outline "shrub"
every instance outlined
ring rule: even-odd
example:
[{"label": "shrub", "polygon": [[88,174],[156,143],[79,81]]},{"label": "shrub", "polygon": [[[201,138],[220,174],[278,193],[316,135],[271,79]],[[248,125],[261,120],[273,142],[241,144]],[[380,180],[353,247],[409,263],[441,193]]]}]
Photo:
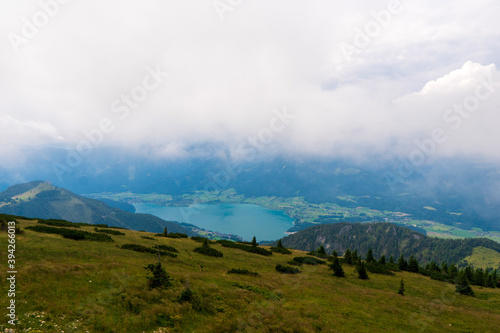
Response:
[{"label": "shrub", "polygon": [[156,246],[156,245],[152,247],[156,249],[158,247],[160,250],[164,250],[165,251],[178,253],[178,250],[175,248],[171,246],[165,245],[160,245]]},{"label": "shrub", "polygon": [[320,264],[326,264],[326,262],[313,257],[296,257],[292,260],[301,264],[315,265],[313,266]]},{"label": "shrub", "polygon": [[216,242],[220,244],[224,247],[227,247],[239,249],[250,253],[253,253],[266,256],[271,256],[272,252],[265,249],[257,246],[248,245],[240,243],[236,243],[231,241],[225,240],[219,240]]},{"label": "shrub", "polygon": [[177,255],[169,252],[163,251],[158,251],[155,246],[155,248],[150,248],[139,244],[135,244],[127,243],[129,244],[124,244],[119,248],[123,249],[146,253],[156,254],[160,253],[160,255],[162,255],[169,256],[174,258],[178,256]]},{"label": "shrub", "polygon": [[139,236],[143,239],[152,240],[156,240],[154,238],[147,236]]},{"label": "shrub", "polygon": [[64,238],[76,240],[87,240],[94,241],[111,242],[114,240],[109,236],[104,234],[92,233],[78,230],[61,228],[52,227],[39,225],[32,226],[26,227],[27,230],[31,230],[37,232],[62,235]]},{"label": "shrub", "polygon": [[377,263],[379,262],[369,262],[371,263],[366,263],[365,267],[368,272],[373,273],[387,275],[394,275],[394,273],[390,271],[390,269],[386,266],[388,265]]},{"label": "shrub", "polygon": [[260,275],[256,272],[253,272],[246,269],[235,269],[233,268],[226,273],[231,274],[236,274],[245,275],[254,276],[258,276]]},{"label": "shrub", "polygon": [[205,247],[201,246],[194,249],[194,253],[195,252],[208,256],[217,257],[222,257],[223,255],[223,253],[213,248],[209,247]]},{"label": "shrub", "polygon": [[188,238],[188,235],[184,233],[171,233],[166,236],[166,237],[173,238]]},{"label": "shrub", "polygon": [[94,228],[95,233],[96,232],[108,234],[115,235],[125,235],[125,233],[116,230],[102,229]]},{"label": "shrub", "polygon": [[290,266],[285,266],[278,264],[275,268],[278,272],[288,274],[296,274],[302,272],[298,269]]},{"label": "shrub", "polygon": [[80,228],[80,223],[76,223],[67,221],[65,220],[52,219],[49,219],[45,220],[39,220],[38,222],[39,224],[43,224],[51,226],[62,227],[69,227]]},{"label": "shrub", "polygon": [[[191,239],[196,242],[201,243],[203,243],[204,242],[206,238],[205,237],[197,236],[192,236]],[[217,242],[215,241],[207,240],[209,244],[216,244]]]},{"label": "shrub", "polygon": [[210,247],[208,243],[208,239],[205,238],[205,239],[201,247],[198,247],[194,249],[194,253],[195,252],[205,255],[215,257],[222,257],[223,255],[223,253],[217,250]]}]

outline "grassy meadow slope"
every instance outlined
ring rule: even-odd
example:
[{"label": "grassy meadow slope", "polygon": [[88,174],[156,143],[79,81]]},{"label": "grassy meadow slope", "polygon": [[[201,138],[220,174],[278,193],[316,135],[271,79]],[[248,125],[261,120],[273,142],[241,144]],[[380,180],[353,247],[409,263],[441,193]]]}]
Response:
[{"label": "grassy meadow slope", "polygon": [[[472,287],[477,297],[462,296],[455,293],[453,285],[433,280],[421,275],[404,272],[391,276],[371,274],[369,280],[357,279],[353,266],[344,265],[346,278],[335,278],[325,265],[299,267],[302,273],[295,275],[280,274],[275,269],[276,264],[284,264],[295,256],[306,256],[305,252],[294,250],[292,255],[276,254],[266,257],[215,244],[211,246],[225,253],[222,258],[207,257],[192,251],[201,244],[189,239],[176,239],[156,237],[149,233],[124,230],[125,236],[111,235],[115,242],[74,241],[58,235],[44,234],[26,230],[24,234],[16,235],[17,293],[18,332],[238,332],[423,332],[498,332],[500,328],[500,289]],[[173,279],[173,287],[166,290],[149,290],[146,285],[146,265],[157,262],[157,255],[120,249],[124,243],[135,243],[150,247],[157,243],[175,247],[179,251],[176,258],[162,256],[162,264]],[[197,294],[195,301],[182,303],[176,301],[187,285]],[[233,268],[242,268],[257,272],[260,276],[245,276],[226,273]],[[0,234],[0,250],[6,264],[7,234],[4,230]],[[7,304],[7,285],[4,281],[0,288],[0,303]],[[396,295],[401,278],[405,278],[405,296]],[[20,220],[18,224],[22,229],[31,225],[37,225],[36,221]],[[0,278],[6,282],[6,268],[2,266]],[[0,325],[0,331],[8,326],[4,318]],[[80,230],[92,232],[94,227],[81,227]]]}]

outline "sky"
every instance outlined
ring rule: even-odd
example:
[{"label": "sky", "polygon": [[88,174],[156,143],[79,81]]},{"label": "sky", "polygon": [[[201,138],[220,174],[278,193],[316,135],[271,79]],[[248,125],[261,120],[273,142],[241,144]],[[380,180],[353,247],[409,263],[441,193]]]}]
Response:
[{"label": "sky", "polygon": [[167,158],[190,157],[192,145],[215,143],[227,146],[235,159],[244,156],[250,145],[260,151],[268,146],[283,153],[329,156],[370,153],[382,156],[402,155],[417,160],[422,153],[429,157],[468,156],[499,162],[500,122],[500,41],[499,1],[426,1],[283,1],[208,0],[204,1],[56,0],[24,1],[4,0],[0,5],[0,165],[20,160],[27,149],[53,145],[81,151],[83,155],[102,146],[150,147],[155,155]]}]

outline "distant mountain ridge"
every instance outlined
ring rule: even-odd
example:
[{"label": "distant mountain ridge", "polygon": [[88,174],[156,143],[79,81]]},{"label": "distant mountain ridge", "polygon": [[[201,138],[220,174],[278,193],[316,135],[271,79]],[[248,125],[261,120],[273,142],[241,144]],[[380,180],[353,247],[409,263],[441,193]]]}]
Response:
[{"label": "distant mountain ridge", "polygon": [[365,257],[370,247],[377,258],[384,254],[388,260],[391,255],[397,260],[402,253],[407,258],[412,255],[423,264],[432,261],[439,263],[443,261],[457,264],[473,253],[474,248],[482,247],[496,251],[496,260],[500,263],[500,244],[486,238],[450,239],[441,239],[430,237],[404,227],[389,223],[381,222],[379,223],[345,223],[325,224],[314,226],[283,238],[281,243],[287,247],[305,251],[314,250],[323,245],[329,254],[336,250],[341,256],[347,248],[351,250],[357,249],[359,254]]},{"label": "distant mountain ridge", "polygon": [[153,232],[162,232],[166,226],[169,232],[180,232],[189,235],[196,235],[195,233],[177,223],[163,220],[150,214],[136,214],[117,208],[111,207],[101,201],[87,198],[77,195],[67,190],[54,186],[49,182],[35,181],[28,183],[20,184],[12,186],[0,193],[0,213],[46,219],[61,219],[73,222],[80,222],[96,224],[104,224],[138,230],[143,230]]}]

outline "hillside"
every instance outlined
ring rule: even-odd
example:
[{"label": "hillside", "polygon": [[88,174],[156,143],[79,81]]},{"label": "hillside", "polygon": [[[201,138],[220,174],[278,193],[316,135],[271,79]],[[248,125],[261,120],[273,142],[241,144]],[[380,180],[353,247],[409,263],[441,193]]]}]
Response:
[{"label": "hillside", "polygon": [[488,249],[497,256],[489,255],[491,259],[490,263],[496,264],[495,268],[500,267],[500,244],[486,238],[462,239],[457,240],[449,239],[440,239],[427,236],[407,228],[388,223],[336,223],[314,226],[283,238],[282,242],[284,246],[306,251],[317,249],[322,244],[329,253],[335,250],[342,254],[348,248],[352,250],[357,249],[360,254],[365,256],[369,248],[372,248],[374,255],[378,257],[384,254],[387,258],[392,255],[397,259],[402,253],[406,258],[413,254],[419,262],[426,263],[433,261],[437,262],[458,263],[472,255],[475,249],[480,247]]},{"label": "hillside", "polygon": [[174,222],[165,221],[155,216],[148,214],[136,214],[117,208],[111,207],[101,201],[87,198],[77,195],[65,189],[56,187],[48,182],[36,181],[12,186],[0,193],[0,213],[14,215],[46,219],[61,219],[69,221],[96,224],[104,224],[138,230],[146,230],[152,232],[162,232],[166,226],[170,232],[177,232],[195,235],[195,233]]},{"label": "hillside", "polygon": [[[370,332],[404,331],[493,332],[500,326],[500,289],[473,287],[476,297],[455,294],[453,285],[408,272],[397,273],[393,276],[370,274],[369,280],[358,280],[352,266],[344,265],[346,278],[336,278],[325,265],[299,267],[302,273],[291,275],[278,273],[275,269],[276,264],[285,264],[295,256],[305,256],[304,252],[293,250],[291,255],[278,254],[263,256],[215,244],[210,246],[224,253],[222,258],[208,257],[192,251],[200,244],[190,239],[174,239],[154,236],[150,233],[122,230],[125,235],[112,235],[113,242],[76,241],[56,235],[25,230],[24,234],[16,234],[17,282],[16,303],[20,321],[16,327],[18,332],[233,332]],[[156,244],[172,246],[177,250],[176,257],[162,256],[162,263],[172,278],[173,286],[165,290],[147,289],[145,266],[159,260],[155,253],[136,252],[119,248],[128,243],[152,247]],[[227,274],[229,269],[246,269],[257,272],[258,276]],[[17,225],[23,229],[40,224],[35,221],[19,220]],[[396,295],[401,278],[405,281],[405,296]],[[0,302],[7,304],[6,284],[2,283]],[[7,235],[4,230],[0,235],[0,246],[7,249]],[[194,293],[189,301],[181,302],[181,295],[186,298],[186,285]],[[93,232],[93,226],[82,226],[79,230]],[[6,274],[4,268],[0,273],[0,278],[5,281]],[[3,322],[0,329],[7,327]]]}]

